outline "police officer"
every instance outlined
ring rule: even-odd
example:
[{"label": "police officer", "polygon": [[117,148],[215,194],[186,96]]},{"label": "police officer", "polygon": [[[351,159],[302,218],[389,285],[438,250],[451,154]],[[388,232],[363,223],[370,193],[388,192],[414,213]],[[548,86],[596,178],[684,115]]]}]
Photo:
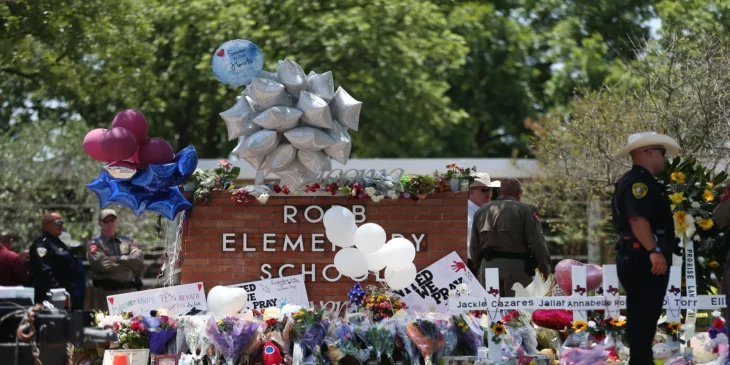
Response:
[{"label": "police officer", "polygon": [[41,303],[45,300],[50,300],[47,294],[52,289],[64,288],[68,293],[72,291],[73,280],[76,270],[76,261],[69,249],[59,238],[64,228],[64,222],[60,213],[52,212],[43,215],[41,221],[42,234],[34,240],[29,249],[30,257],[30,270],[34,278],[35,298],[35,303]]},{"label": "police officer", "polygon": [[501,181],[501,196],[495,200],[481,207],[474,216],[470,245],[471,257],[474,262],[479,264],[479,274],[480,282],[484,285],[484,268],[499,268],[500,292],[503,297],[513,297],[515,293],[512,287],[516,282],[526,286],[530,283],[537,268],[543,275],[548,275],[551,271],[551,258],[547,248],[541,225],[534,210],[527,204],[520,201],[522,194],[521,183],[516,179],[510,178]]},{"label": "police officer", "polygon": [[629,346],[631,350],[629,365],[647,365],[653,363],[652,345],[666,292],[668,283],[668,262],[671,263],[672,253],[678,249],[674,233],[674,227],[669,198],[664,187],[654,176],[664,170],[666,153],[673,154],[679,151],[680,147],[676,141],[670,137],[653,132],[643,132],[629,136],[627,145],[616,154],[617,159],[631,156],[633,167],[616,184],[612,202],[613,222],[618,233],[617,244],[618,253],[616,260],[619,279],[626,292],[627,299],[628,335]]},{"label": "police officer", "polygon": [[107,310],[107,296],[135,291],[143,287],[139,275],[144,266],[144,254],[135,241],[130,238],[116,233],[118,223],[116,211],[109,209],[103,209],[100,214],[98,223],[101,228],[101,236],[93,239],[88,245],[87,256],[92,271],[91,275],[95,289],[96,309]]}]

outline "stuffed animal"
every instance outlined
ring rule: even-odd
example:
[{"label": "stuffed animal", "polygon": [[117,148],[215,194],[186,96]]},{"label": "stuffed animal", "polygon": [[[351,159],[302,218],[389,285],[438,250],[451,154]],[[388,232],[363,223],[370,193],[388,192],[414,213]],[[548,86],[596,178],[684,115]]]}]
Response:
[{"label": "stuffed animal", "polygon": [[555,348],[549,348],[551,349],[546,349],[540,350],[540,354],[549,356],[551,357],[550,364],[551,365],[559,365],[560,361],[556,359],[557,353],[557,349]]},{"label": "stuffed animal", "polygon": [[328,344],[326,350],[326,354],[329,359],[333,365],[359,365],[360,361],[356,358],[350,355],[346,355],[334,344]]},{"label": "stuffed animal", "polygon": [[271,341],[267,341],[263,348],[263,365],[276,365],[283,364],[283,360],[280,352],[277,346]]},{"label": "stuffed animal", "polygon": [[241,288],[233,288],[222,286],[214,286],[208,294],[207,299],[208,310],[217,316],[231,316],[236,315],[244,309],[245,309],[248,295],[245,289]]},{"label": "stuffed animal", "polygon": [[662,365],[671,357],[672,353],[671,348],[665,343],[660,342],[654,345],[652,349],[653,350],[654,364],[657,365]]}]

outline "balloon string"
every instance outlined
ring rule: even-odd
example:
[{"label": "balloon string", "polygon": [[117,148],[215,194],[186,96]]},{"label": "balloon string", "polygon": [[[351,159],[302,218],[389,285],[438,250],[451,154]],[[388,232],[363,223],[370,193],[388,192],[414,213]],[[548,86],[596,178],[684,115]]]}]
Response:
[{"label": "balloon string", "polygon": [[172,244],[172,255],[169,254],[170,250],[169,243],[167,237],[169,222],[166,222],[165,235],[165,244],[167,259],[166,257],[165,267],[167,271],[167,277],[163,285],[166,287],[175,285],[174,278],[176,269],[175,264],[178,260],[180,256],[183,237],[183,228],[186,215],[186,211],[183,211],[181,215],[176,229],[175,240]]}]

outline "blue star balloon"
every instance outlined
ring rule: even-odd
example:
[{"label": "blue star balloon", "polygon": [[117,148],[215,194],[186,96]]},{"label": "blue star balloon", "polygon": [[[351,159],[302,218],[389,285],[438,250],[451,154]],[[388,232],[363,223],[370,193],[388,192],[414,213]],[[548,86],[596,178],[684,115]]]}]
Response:
[{"label": "blue star balloon", "polygon": [[349,302],[357,306],[361,306],[362,304],[363,299],[366,293],[361,287],[360,283],[358,281],[348,293],[348,296]]},{"label": "blue star balloon", "polygon": [[248,85],[259,73],[263,69],[264,61],[264,57],[262,52],[257,45],[247,40],[238,39],[226,42],[217,49],[212,57],[212,66],[213,72],[220,81],[228,85],[237,86]]},{"label": "blue star balloon", "polygon": [[138,186],[133,185],[129,182],[118,180],[110,180],[109,183],[112,192],[108,201],[130,208],[139,216],[145,209],[146,201],[152,197],[152,194],[143,188]]},{"label": "blue star balloon", "polygon": [[193,174],[193,173],[197,167],[198,161],[198,157],[195,149],[192,145],[183,149],[176,154],[174,161],[177,165],[178,170],[183,180]]},{"label": "blue star balloon", "polygon": [[97,196],[99,200],[100,208],[104,208],[110,205],[111,203],[109,200],[112,190],[109,184],[110,177],[107,171],[102,170],[98,178],[86,185],[87,188],[94,192]]},{"label": "blue star balloon", "polygon": [[173,185],[174,177],[178,170],[176,162],[165,164],[150,165],[147,169],[138,174],[131,182],[132,184],[153,192],[162,190],[168,188]]},{"label": "blue star balloon", "polygon": [[175,186],[171,188],[156,192],[147,205],[146,210],[160,214],[173,221],[178,212],[185,210],[192,209],[192,205],[180,192],[179,188]]}]

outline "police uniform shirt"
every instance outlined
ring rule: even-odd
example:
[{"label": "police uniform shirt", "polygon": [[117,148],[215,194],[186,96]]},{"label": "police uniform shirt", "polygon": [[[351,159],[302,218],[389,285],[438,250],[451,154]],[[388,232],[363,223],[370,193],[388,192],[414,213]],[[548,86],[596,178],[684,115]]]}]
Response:
[{"label": "police uniform shirt", "polygon": [[46,294],[50,289],[57,288],[64,288],[70,292],[72,288],[73,281],[77,263],[74,257],[65,244],[58,238],[51,235],[44,231],[42,235],[35,239],[29,249],[30,257],[30,267],[34,278],[35,296],[37,301],[41,301],[46,299]]},{"label": "police uniform shirt", "polygon": [[[144,265],[143,261],[144,257],[143,251],[139,249],[136,242],[127,236],[117,235],[114,237],[107,237],[103,236],[95,238],[88,244],[87,257],[93,272],[94,279],[108,279],[120,282],[129,282],[135,279],[137,275],[137,271],[142,269]],[[108,258],[113,256],[118,257],[118,261],[113,261]]]},{"label": "police uniform shirt", "polygon": [[669,199],[665,188],[646,168],[635,165],[629,170],[616,185],[613,208],[613,220],[620,236],[632,232],[630,218],[643,217],[648,220],[653,234],[662,236],[657,244],[662,244],[666,256],[671,257],[671,252],[676,249],[676,241],[674,233],[674,226]]}]

